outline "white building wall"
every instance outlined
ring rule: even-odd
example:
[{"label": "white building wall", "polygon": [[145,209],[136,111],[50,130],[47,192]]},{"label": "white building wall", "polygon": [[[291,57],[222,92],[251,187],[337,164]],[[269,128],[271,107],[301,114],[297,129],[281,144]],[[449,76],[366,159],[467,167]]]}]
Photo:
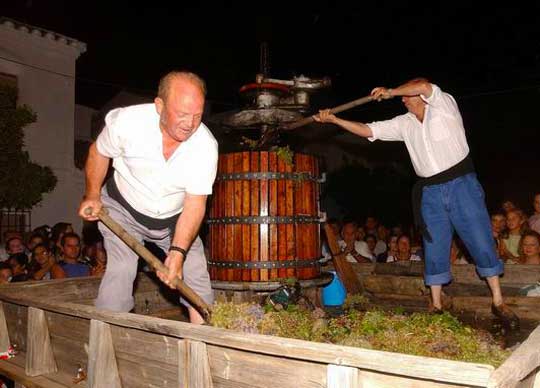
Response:
[{"label": "white building wall", "polygon": [[0,26],[0,72],[17,76],[19,92],[19,104],[28,104],[37,113],[37,122],[25,128],[25,144],[32,160],[41,165],[51,167],[59,181],[53,193],[44,194],[44,200],[32,210],[32,227],[47,224],[52,225],[60,221],[72,223],[77,230],[81,229],[82,223],[77,214],[77,207],[82,195],[83,173],[74,167],[74,122],[75,100],[75,61],[85,49],[82,43],[75,41],[68,41],[63,36],[26,26],[19,26],[4,21]]}]

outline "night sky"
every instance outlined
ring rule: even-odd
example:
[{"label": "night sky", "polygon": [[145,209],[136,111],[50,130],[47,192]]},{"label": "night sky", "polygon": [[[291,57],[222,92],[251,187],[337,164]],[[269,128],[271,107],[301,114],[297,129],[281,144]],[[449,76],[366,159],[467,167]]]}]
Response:
[{"label": "night sky", "polygon": [[[208,83],[209,97],[217,109],[226,110],[238,106],[237,89],[252,80],[259,69],[259,50],[261,42],[267,42],[270,54],[270,74],[276,78],[290,78],[295,75],[328,76],[333,80],[333,88],[314,101],[322,106],[340,103],[366,95],[375,86],[394,86],[413,77],[425,76],[453,95],[460,105],[474,158],[491,207],[504,198],[513,198],[528,211],[532,191],[540,190],[537,170],[540,139],[537,110],[540,105],[540,5],[493,7],[495,3],[459,5],[455,2],[418,7],[421,2],[365,2],[354,8],[337,5],[327,5],[290,8],[291,2],[270,2],[230,7],[212,1],[190,6],[188,2],[154,2],[158,4],[179,4],[175,6],[151,6],[135,5],[131,2],[86,2],[69,1],[3,0],[0,14],[72,37],[87,43],[87,51],[77,61],[77,103],[98,107],[121,89],[153,94],[160,76],[171,69],[189,69],[202,75]],[[404,111],[398,100],[347,112],[345,117],[365,121],[388,118]],[[378,144],[372,150],[387,158],[396,145]]]}]

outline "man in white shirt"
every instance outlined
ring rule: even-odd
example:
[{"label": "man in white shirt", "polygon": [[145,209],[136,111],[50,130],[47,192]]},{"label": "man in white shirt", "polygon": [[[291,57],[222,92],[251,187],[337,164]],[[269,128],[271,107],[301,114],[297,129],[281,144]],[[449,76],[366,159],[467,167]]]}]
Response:
[{"label": "man in white shirt", "polygon": [[366,242],[358,239],[358,223],[350,221],[344,223],[341,232],[341,239],[337,241],[340,248],[341,248],[342,252],[347,253],[346,260],[350,262],[368,263],[376,261],[374,257],[370,252]]},{"label": "man in white shirt", "polygon": [[[160,80],[158,95],[153,104],[137,105],[113,110],[106,116],[104,129],[90,149],[86,167],[86,191],[79,210],[80,216],[87,220],[97,220],[96,216],[102,206],[106,206],[109,213],[125,230],[139,240],[151,241],[168,253],[165,263],[169,270],[169,276],[158,273],[159,278],[170,287],[173,277],[185,278],[185,282],[210,305],[213,299],[202,242],[197,234],[205,213],[207,195],[211,194],[217,168],[218,149],[216,140],[208,129],[201,121],[204,108],[206,90],[204,81],[195,74],[187,72],[171,72]],[[115,311],[130,311],[134,305],[132,293],[137,267],[137,255],[107,228],[100,224],[108,257],[107,268],[101,284],[96,302],[97,307]],[[191,323],[203,323],[202,317],[192,306],[183,301],[188,307]],[[112,178],[102,187],[111,158],[115,172]],[[92,215],[86,215],[84,210],[90,206],[93,210]]]},{"label": "man in white shirt", "polygon": [[378,100],[400,96],[408,112],[388,120],[367,124],[339,119],[328,110],[324,110],[314,117],[316,121],[333,123],[355,134],[370,140],[403,141],[407,148],[414,168],[420,179],[413,189],[413,206],[416,220],[423,233],[426,257],[425,270],[425,282],[431,289],[433,308],[437,313],[442,310],[441,296],[442,286],[452,280],[449,261],[451,241],[455,229],[473,256],[480,276],[486,278],[493,297],[492,312],[514,326],[519,321],[514,313],[504,304],[499,282],[499,275],[503,273],[503,264],[495,252],[489,216],[485,206],[483,189],[477,179],[469,152],[461,115],[453,97],[425,79],[414,79],[394,89],[379,87],[372,90],[371,95]]}]

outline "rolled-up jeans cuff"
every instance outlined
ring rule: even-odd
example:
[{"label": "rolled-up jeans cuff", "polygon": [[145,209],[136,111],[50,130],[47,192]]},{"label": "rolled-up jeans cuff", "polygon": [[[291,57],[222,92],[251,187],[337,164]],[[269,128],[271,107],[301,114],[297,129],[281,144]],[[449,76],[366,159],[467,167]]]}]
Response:
[{"label": "rolled-up jeans cuff", "polygon": [[497,265],[493,266],[494,267],[482,268],[477,266],[477,271],[480,277],[485,278],[485,277],[489,277],[498,276],[504,273],[504,265],[502,261],[501,260],[497,260]]},{"label": "rolled-up jeans cuff", "polygon": [[436,285],[443,285],[448,283],[452,280],[452,276],[451,272],[443,272],[445,273],[435,274],[424,274],[424,279],[425,283],[427,286]]}]

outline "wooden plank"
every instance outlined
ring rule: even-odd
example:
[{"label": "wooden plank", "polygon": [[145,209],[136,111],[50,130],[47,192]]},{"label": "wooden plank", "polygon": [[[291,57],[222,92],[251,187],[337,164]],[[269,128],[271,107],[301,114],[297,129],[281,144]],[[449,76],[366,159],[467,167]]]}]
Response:
[{"label": "wooden plank", "polygon": [[3,303],[4,312],[8,329],[9,337],[12,345],[16,345],[18,351],[26,352],[27,322],[28,308],[19,304]]},{"label": "wooden plank", "polygon": [[324,228],[326,235],[329,248],[333,256],[333,262],[340,279],[343,283],[345,288],[349,294],[357,294],[362,292],[362,287],[350,264],[346,259],[345,255],[341,254],[340,249],[337,243],[337,239],[331,227],[325,223]]},{"label": "wooden plank", "polygon": [[368,291],[374,293],[380,293],[399,294],[417,296],[428,295],[430,294],[429,289],[425,286],[423,278],[419,277],[398,276],[392,275],[371,275],[363,278],[362,281],[363,287]]},{"label": "wooden plank", "polygon": [[[88,319],[97,319],[116,325],[135,328],[175,337],[195,340],[219,346],[319,363],[335,364],[418,378],[438,381],[481,386],[486,383],[494,367],[487,365],[437,359],[371,350],[260,335],[240,333],[212,327],[172,321],[126,313],[117,313],[99,310],[92,307],[70,303],[53,303],[38,300],[31,302],[37,307]],[[8,301],[14,303],[23,303],[11,295]]]},{"label": "wooden plank", "polygon": [[[269,259],[276,262],[279,258],[278,247],[278,227],[275,223],[269,224],[269,237],[270,241],[269,250]],[[269,184],[269,216],[278,216],[278,184],[276,180],[272,179]],[[269,171],[276,172],[278,167],[277,152],[269,152]],[[278,269],[269,269],[269,280],[276,280],[278,277]]]},{"label": "wooden plank", "polygon": [[[250,244],[251,240],[250,236],[251,228],[249,224],[246,223],[241,225],[242,249],[242,262],[251,262],[251,249]],[[241,212],[242,216],[246,217],[250,215],[250,180],[242,180],[242,207]],[[250,171],[250,152],[242,152],[242,171],[246,173]],[[250,281],[251,270],[247,269],[242,269],[242,274],[241,281]]]},{"label": "wooden plank", "polygon": [[493,388],[506,388],[515,387],[519,381],[524,379],[540,366],[540,325],[528,337],[510,356],[491,376],[488,383],[488,387]]},{"label": "wooden plank", "polygon": [[7,351],[11,344],[9,337],[9,335],[6,318],[4,311],[3,303],[0,300],[0,352],[5,352]]},{"label": "wooden plank", "polygon": [[[296,257],[295,242],[296,238],[295,233],[295,228],[294,224],[286,224],[286,260],[292,260]],[[290,179],[285,181],[285,202],[286,204],[285,215],[290,217],[294,216],[294,181]],[[295,268],[286,269],[285,277],[290,278],[295,277],[299,277],[300,274],[297,274]],[[285,172],[289,173],[293,172],[293,168],[292,164],[285,164]]]},{"label": "wooden plank", "polygon": [[[306,225],[306,241],[307,255],[309,259],[317,258],[317,251],[319,247],[317,246],[316,233],[319,228],[319,223],[311,223]],[[305,204],[305,214],[314,217],[319,215],[315,210],[315,182],[309,180],[305,181],[302,181],[305,188],[304,200]],[[313,175],[313,158],[308,155],[304,155],[304,160],[303,171]],[[304,278],[313,278],[315,275],[315,271],[314,267],[304,269]]]},{"label": "wooden plank", "polygon": [[[0,374],[22,385],[27,388],[60,388],[73,387],[72,376],[59,372],[45,376],[35,376],[37,377],[26,376],[25,371],[25,353],[20,353],[18,356],[9,360],[0,360]],[[84,382],[75,386],[82,388],[87,387]]]},{"label": "wooden plank", "polygon": [[[233,224],[234,236],[234,246],[232,259],[235,261],[242,261],[243,257],[243,251],[242,224]],[[242,190],[243,186],[241,180],[234,180],[234,196],[230,200],[234,200],[233,211],[234,216],[242,216]],[[239,152],[234,154],[234,172],[242,172],[242,153]],[[242,275],[243,269],[233,269],[233,281],[242,281]]]},{"label": "wooden plank", "polygon": [[[277,235],[278,249],[277,253],[279,262],[287,259],[287,228],[286,224],[277,224]],[[277,216],[283,216],[287,215],[286,179],[279,179],[277,182]],[[285,163],[282,158],[278,158],[277,163],[277,171],[281,173],[286,172]],[[287,278],[287,268],[279,268],[277,272],[277,278]]]},{"label": "wooden plank", "polygon": [[276,356],[269,356],[215,346],[207,345],[212,375],[215,387],[240,388],[265,388],[269,387],[290,388],[321,388],[326,386],[326,365],[288,359]]},{"label": "wooden plank", "polygon": [[[260,252],[259,245],[260,247],[259,225],[254,223],[251,227],[251,240],[250,244],[251,250],[251,260],[257,262],[260,258]],[[259,196],[261,183],[257,180],[253,179],[250,184],[251,184],[250,214],[253,216],[259,216]],[[251,152],[251,171],[255,172],[260,170],[259,163],[259,152]],[[252,269],[251,272],[250,277],[252,281],[256,282],[260,280],[260,273],[258,269]]]},{"label": "wooden plank", "polygon": [[358,369],[354,368],[337,365],[330,364],[327,368],[327,388],[363,388],[358,376]]},{"label": "wooden plank", "polygon": [[[234,225],[230,224],[225,224],[225,238],[223,242],[225,243],[225,255],[222,259],[226,261],[234,261]],[[230,217],[234,216],[234,181],[230,180],[225,180],[225,216]],[[226,171],[230,173],[234,172],[234,154],[227,154]],[[234,280],[234,269],[225,269],[225,280],[230,281]]]},{"label": "wooden plank", "polygon": [[32,376],[36,376],[49,373],[53,373],[57,371],[57,367],[52,348],[49,333],[48,327],[44,311],[33,307],[28,307],[28,326],[27,341],[26,364],[25,370],[27,375]]},{"label": "wooden plank", "polygon": [[[437,382],[430,380],[424,380],[381,373],[376,373],[364,370],[359,370],[358,373],[362,388],[440,388],[456,387],[456,384],[450,384]],[[464,388],[461,385],[459,387]]]},{"label": "wooden plank", "polygon": [[179,374],[179,387],[200,388],[212,388],[213,385],[207,348],[206,344],[200,341],[182,340],[178,342],[179,364],[178,362]]},{"label": "wooden plank", "polygon": [[90,326],[89,345],[88,368],[88,385],[90,388],[111,387],[122,387],[115,355],[110,326],[109,324],[92,318]]},{"label": "wooden plank", "polygon": [[[269,254],[270,246],[269,244],[270,240],[270,232],[268,224],[260,224],[260,261],[268,261],[270,256]],[[268,180],[261,180],[260,185],[260,216],[269,216],[269,191],[270,187]],[[260,153],[260,172],[269,172],[269,152],[264,151]],[[269,281],[269,269],[259,269],[260,277],[259,281]]]}]

